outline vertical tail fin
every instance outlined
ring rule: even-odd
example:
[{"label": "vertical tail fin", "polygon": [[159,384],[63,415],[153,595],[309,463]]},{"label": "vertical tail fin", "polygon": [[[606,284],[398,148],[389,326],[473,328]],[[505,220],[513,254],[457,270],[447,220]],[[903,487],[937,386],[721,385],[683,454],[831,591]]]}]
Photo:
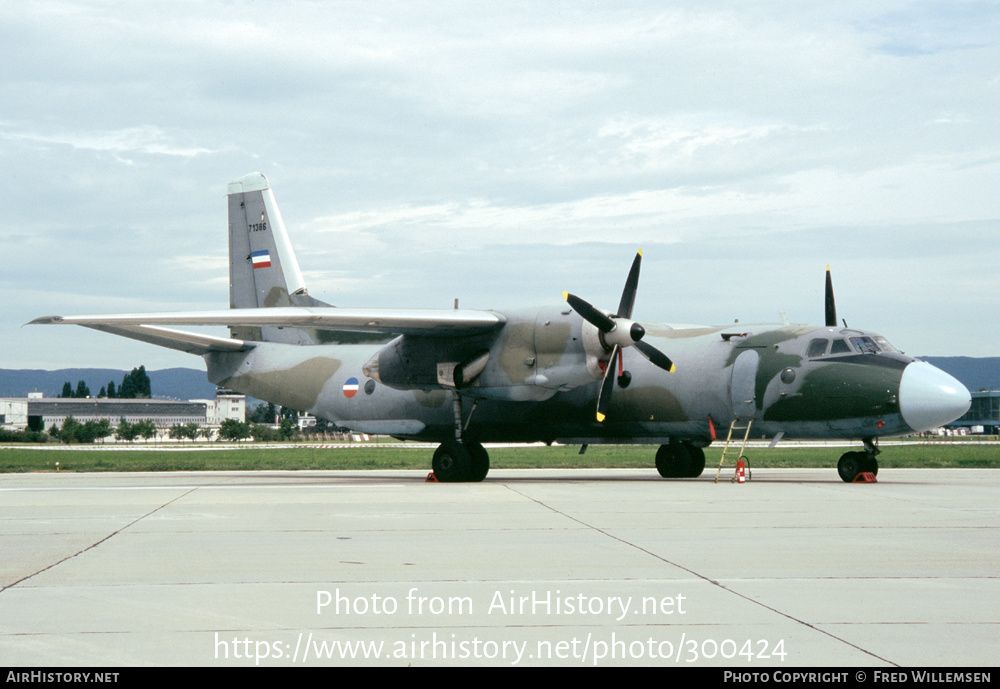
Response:
[{"label": "vertical tail fin", "polygon": [[[230,308],[247,308],[289,306],[326,306],[308,295],[305,283],[272,191],[266,178],[260,173],[252,173],[228,184],[229,247],[230,269]],[[310,330],[248,327],[230,327],[231,336],[239,339],[304,344],[315,344],[318,340]]]}]

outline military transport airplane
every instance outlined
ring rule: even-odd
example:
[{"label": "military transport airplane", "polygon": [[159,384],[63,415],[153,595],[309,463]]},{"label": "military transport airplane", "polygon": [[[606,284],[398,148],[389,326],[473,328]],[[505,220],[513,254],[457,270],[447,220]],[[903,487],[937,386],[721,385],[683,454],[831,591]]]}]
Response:
[{"label": "military transport airplane", "polygon": [[[827,273],[825,326],[733,324],[721,327],[675,327],[632,320],[642,251],[634,258],[617,311],[607,312],[568,292],[562,305],[512,311],[363,309],[333,307],[309,295],[270,186],[264,176],[256,172],[229,184],[230,309],[222,311],[43,317],[31,323],[75,324],[198,355],[204,358],[211,383],[308,413],[356,431],[440,443],[431,465],[440,481],[482,481],[490,468],[484,442],[608,443],[660,445],[654,462],[663,477],[697,477],[705,467],[704,449],[725,429],[752,421],[755,433],[766,437],[860,439],[865,449],[843,454],[837,466],[842,480],[852,481],[860,471],[877,471],[878,438],[935,428],[959,418],[970,407],[970,394],[957,380],[931,365],[900,353],[880,334],[838,326],[829,269]],[[176,325],[228,325],[229,338],[175,330]]]}]

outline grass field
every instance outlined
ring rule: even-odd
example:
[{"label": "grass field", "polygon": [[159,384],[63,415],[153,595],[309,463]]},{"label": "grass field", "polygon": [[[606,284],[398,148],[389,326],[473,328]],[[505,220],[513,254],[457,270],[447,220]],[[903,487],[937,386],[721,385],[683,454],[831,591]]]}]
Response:
[{"label": "grass field", "polygon": [[[85,451],[63,448],[29,449],[12,445],[0,447],[0,472],[41,472],[58,470],[65,471],[194,471],[217,470],[301,470],[430,469],[433,450],[427,447],[409,447],[403,443],[335,449],[284,447],[217,449],[211,447],[186,450],[105,450],[88,447]],[[584,455],[579,455],[579,446],[527,447],[498,447],[489,449],[491,468],[638,468],[654,466],[655,446],[613,445],[590,447]],[[879,459],[879,467],[978,468],[1000,468],[1000,444],[953,443],[884,446]],[[779,447],[773,448],[748,448],[747,456],[753,468],[782,467],[834,467],[846,447]],[[717,467],[722,450],[719,444],[706,449],[706,469]]]}]

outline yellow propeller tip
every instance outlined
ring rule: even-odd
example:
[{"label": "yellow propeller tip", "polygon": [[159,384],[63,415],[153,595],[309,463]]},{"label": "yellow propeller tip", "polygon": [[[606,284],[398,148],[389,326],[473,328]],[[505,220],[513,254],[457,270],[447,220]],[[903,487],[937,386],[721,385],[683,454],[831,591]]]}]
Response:
[{"label": "yellow propeller tip", "polygon": [[640,248],[638,251],[638,255],[641,256],[642,256],[642,251],[644,251]]},{"label": "yellow propeller tip", "polygon": [[829,264],[827,264],[826,269],[827,272],[830,272],[831,269]]},{"label": "yellow propeller tip", "polygon": [[605,415],[599,412],[597,412],[596,416],[598,423],[602,423],[606,417]]},{"label": "yellow propeller tip", "polygon": [[569,293],[566,291],[563,292],[563,293],[563,299],[567,301]]},{"label": "yellow propeller tip", "polygon": [[670,373],[674,373],[676,370],[676,366],[672,364],[668,372]]}]

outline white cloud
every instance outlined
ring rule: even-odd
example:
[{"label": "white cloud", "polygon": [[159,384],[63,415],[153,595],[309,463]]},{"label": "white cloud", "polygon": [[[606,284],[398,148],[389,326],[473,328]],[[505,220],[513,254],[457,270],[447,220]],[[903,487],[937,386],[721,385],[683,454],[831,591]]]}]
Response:
[{"label": "white cloud", "polygon": [[210,148],[180,144],[158,127],[147,125],[112,131],[72,131],[43,134],[44,133],[0,131],[0,138],[29,143],[41,146],[67,146],[79,150],[112,153],[118,159],[124,162],[132,162],[126,157],[138,155],[172,156],[189,158],[218,152]]}]

